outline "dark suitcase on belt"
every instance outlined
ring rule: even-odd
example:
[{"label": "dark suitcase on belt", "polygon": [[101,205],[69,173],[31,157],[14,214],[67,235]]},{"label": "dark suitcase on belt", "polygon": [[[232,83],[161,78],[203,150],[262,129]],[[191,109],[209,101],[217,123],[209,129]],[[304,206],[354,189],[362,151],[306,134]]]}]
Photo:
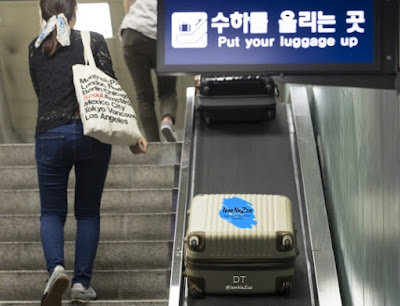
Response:
[{"label": "dark suitcase on belt", "polygon": [[196,80],[196,90],[197,94],[196,101],[196,106],[202,118],[207,124],[232,122],[239,123],[255,122],[259,121],[263,122],[273,120],[276,115],[276,100],[278,96],[277,86],[272,78],[264,76],[226,76],[222,77],[212,76],[198,76]]},{"label": "dark suitcase on belt", "polygon": [[199,95],[203,97],[232,96],[252,96],[257,95],[268,96],[272,96],[276,95],[276,85],[273,79],[267,76],[253,75],[229,76],[212,76],[202,75],[196,77],[196,85]]}]

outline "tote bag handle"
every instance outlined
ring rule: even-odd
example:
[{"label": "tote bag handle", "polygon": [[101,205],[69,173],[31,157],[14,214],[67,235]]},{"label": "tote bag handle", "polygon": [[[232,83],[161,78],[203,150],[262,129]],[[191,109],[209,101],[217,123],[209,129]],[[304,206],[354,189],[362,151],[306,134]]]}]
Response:
[{"label": "tote bag handle", "polygon": [[88,65],[96,67],[96,65],[91,48],[90,43],[90,32],[88,31],[81,31],[81,34],[83,46],[84,56],[85,64]]}]

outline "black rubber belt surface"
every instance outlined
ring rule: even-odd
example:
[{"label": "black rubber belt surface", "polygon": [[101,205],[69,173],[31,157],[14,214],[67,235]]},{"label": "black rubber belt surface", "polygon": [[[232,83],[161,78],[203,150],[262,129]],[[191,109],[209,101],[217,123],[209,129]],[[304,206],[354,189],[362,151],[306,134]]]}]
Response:
[{"label": "black rubber belt surface", "polygon": [[267,123],[245,124],[220,124],[208,127],[199,118],[195,117],[195,128],[197,132],[195,169],[194,195],[203,193],[207,194],[216,193],[251,193],[280,194],[288,196],[292,200],[294,221],[297,232],[298,246],[300,253],[296,261],[295,278],[290,296],[270,295],[207,295],[202,299],[194,299],[189,296],[187,305],[194,306],[262,306],[289,306],[312,305],[309,283],[309,275],[306,264],[305,247],[303,242],[304,234],[301,227],[299,203],[295,183],[295,178],[289,133],[286,104],[281,103],[277,105],[277,115],[275,120]]}]

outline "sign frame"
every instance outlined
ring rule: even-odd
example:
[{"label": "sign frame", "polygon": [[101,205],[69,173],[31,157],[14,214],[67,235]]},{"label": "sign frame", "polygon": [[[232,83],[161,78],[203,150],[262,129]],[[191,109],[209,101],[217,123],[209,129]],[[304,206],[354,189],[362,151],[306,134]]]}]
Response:
[{"label": "sign frame", "polygon": [[[165,20],[165,1],[158,1],[158,33],[157,56],[157,72],[162,75],[209,74],[228,74],[259,73],[280,76],[283,81],[285,76],[289,76],[292,83],[300,75],[302,80],[306,76],[313,76],[313,83],[318,83],[315,76],[333,76],[338,75],[357,76],[361,75],[366,76],[392,76],[396,75],[399,69],[399,6],[396,0],[374,0],[374,59],[372,63],[352,63],[312,64],[294,64],[290,63],[286,64],[225,64],[221,65],[217,64],[203,64],[169,65],[165,63],[165,46],[164,27],[165,23],[170,21]],[[330,83],[326,79],[323,83]],[[386,87],[392,88],[395,84]],[[346,77],[346,83],[350,79]]]}]

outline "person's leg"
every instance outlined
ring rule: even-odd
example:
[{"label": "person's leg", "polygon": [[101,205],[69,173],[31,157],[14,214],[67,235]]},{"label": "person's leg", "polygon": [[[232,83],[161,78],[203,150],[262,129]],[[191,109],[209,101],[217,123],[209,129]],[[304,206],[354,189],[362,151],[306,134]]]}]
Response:
[{"label": "person's leg", "polygon": [[69,126],[67,125],[42,133],[36,137],[35,154],[40,194],[41,211],[40,234],[48,272],[50,277],[47,282],[43,295],[41,303],[42,306],[61,306],[62,296],[69,283],[69,279],[65,272],[64,265],[64,226],[66,219],[68,207],[67,202],[67,189],[69,173],[72,166],[70,157],[71,149],[69,139]]},{"label": "person's leg", "polygon": [[176,85],[176,77],[158,77],[158,88],[160,104],[161,120],[160,129],[161,133],[168,142],[173,142],[177,141],[177,138],[174,127],[176,111],[177,107],[177,99],[175,87]]},{"label": "person's leg", "polygon": [[155,101],[154,90],[151,77],[151,58],[149,55],[152,45],[153,40],[136,31],[129,29],[125,29],[122,34],[122,44],[125,61],[132,78],[135,86],[139,110],[139,115],[146,137],[148,141],[160,141],[158,129],[158,124],[155,109]]},{"label": "person's leg", "polygon": [[[176,76],[161,76],[157,75],[157,84],[158,96],[160,103],[160,113],[161,121],[160,128],[161,132],[167,141],[176,141],[177,139],[173,126],[175,122],[177,107],[176,80]],[[157,41],[153,40],[150,50],[149,50],[151,58],[151,67],[156,70],[157,49],[156,42]]]},{"label": "person's leg", "polygon": [[170,117],[173,123],[175,123],[176,112],[177,108],[176,80],[176,77],[172,76],[157,76],[158,84],[158,94],[160,102],[160,108],[161,118]]},{"label": "person's leg", "polygon": [[64,226],[66,219],[68,207],[67,204],[67,188],[69,173],[73,165],[67,160],[68,156],[68,144],[66,138],[59,130],[54,129],[38,135],[36,139],[35,153],[37,168],[41,207],[40,230],[42,245],[49,274],[50,276],[57,265],[64,266]]},{"label": "person's leg", "polygon": [[90,137],[77,134],[77,141],[75,171],[76,176],[75,197],[75,217],[77,221],[77,227],[75,253],[74,277],[71,284],[79,283],[86,287],[89,287],[92,275],[92,271],[98,245],[100,230],[100,203],[107,173],[111,154],[111,146],[100,142]]}]

